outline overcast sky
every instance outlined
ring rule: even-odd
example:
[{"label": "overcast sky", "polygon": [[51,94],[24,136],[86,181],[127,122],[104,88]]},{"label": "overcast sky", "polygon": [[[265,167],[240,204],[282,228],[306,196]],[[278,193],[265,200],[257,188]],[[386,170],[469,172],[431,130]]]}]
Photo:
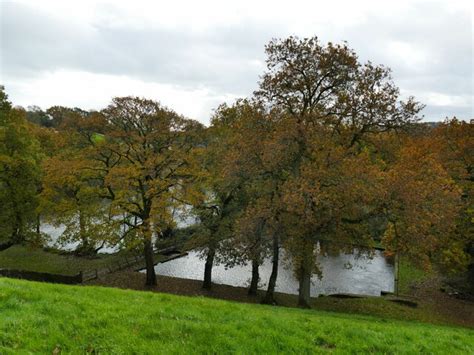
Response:
[{"label": "overcast sky", "polygon": [[17,1],[0,0],[1,35],[0,40],[0,80],[14,104],[24,106],[37,105],[44,109],[53,105],[76,106],[85,109],[100,109],[106,106],[113,96],[135,95],[155,99],[184,115],[208,123],[213,109],[223,102],[232,102],[235,98],[248,96],[256,89],[259,77],[265,70],[264,45],[272,38],[293,35],[304,37],[316,35],[324,42],[340,42],[346,39],[363,61],[369,60],[392,67],[394,78],[404,97],[412,95],[428,106],[424,109],[425,120],[436,121],[455,115],[463,119],[473,118],[473,44],[472,1],[360,1],[299,1],[295,0],[277,1],[238,0],[232,1],[90,1],[49,1],[45,0]]}]

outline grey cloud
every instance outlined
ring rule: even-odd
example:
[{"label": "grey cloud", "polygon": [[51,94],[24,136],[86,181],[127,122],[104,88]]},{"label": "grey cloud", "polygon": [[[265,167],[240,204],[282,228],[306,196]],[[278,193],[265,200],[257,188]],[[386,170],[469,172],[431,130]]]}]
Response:
[{"label": "grey cloud", "polygon": [[427,105],[423,112],[428,121],[439,121],[443,120],[447,118],[457,117],[459,119],[465,119],[469,120],[474,118],[474,114],[472,108],[473,107],[464,107],[444,105],[437,106]]},{"label": "grey cloud", "polygon": [[[80,25],[42,13],[17,3],[1,2],[1,72],[3,77],[16,78],[29,78],[44,72],[61,69],[86,71],[94,73],[120,75],[137,78],[145,81],[180,86],[188,89],[205,88],[218,93],[236,95],[248,95],[256,88],[259,75],[263,72],[264,46],[272,37],[283,37],[291,34],[283,24],[248,21],[236,25],[222,26],[198,32],[155,27],[138,29],[114,26],[114,21]],[[473,96],[472,59],[473,55],[472,20],[468,13],[452,12],[431,5],[421,4],[414,7],[404,16],[391,17],[371,14],[363,23],[346,27],[336,23],[330,26],[315,23],[299,35],[319,35],[322,40],[336,42],[347,39],[350,46],[355,49],[362,59],[384,64],[393,69],[395,82],[406,92],[423,97],[430,92],[451,96]],[[408,65],[401,57],[391,55],[387,50],[388,44],[394,41],[406,43],[428,56],[422,65]],[[450,107],[437,105],[427,107],[424,112],[427,119],[435,119],[454,114],[464,118],[472,118],[472,107]],[[117,11],[112,8],[103,8],[103,11]]]},{"label": "grey cloud", "polygon": [[251,93],[261,69],[251,62],[263,58],[262,47],[272,31],[267,28],[268,34],[264,34],[261,28],[253,28],[251,24],[238,29],[222,28],[198,34],[161,29],[132,29],[112,27],[98,24],[81,28],[70,24],[66,21],[40,14],[20,4],[4,3],[2,18],[2,43],[3,71],[12,76],[28,76],[37,74],[42,71],[61,69],[73,69],[101,73],[132,76],[144,80],[190,87],[203,86],[227,92]]},{"label": "grey cloud", "polygon": [[[345,38],[351,46],[355,48],[362,58],[386,65],[392,69],[395,82],[406,92],[423,97],[427,93],[436,93],[454,97],[469,96],[473,99],[473,46],[472,21],[471,14],[464,12],[449,12],[449,3],[445,8],[441,8],[420,4],[410,11],[416,15],[400,17],[382,17],[372,16],[362,24],[352,27]],[[408,44],[426,55],[426,60],[417,65],[410,65],[404,62],[402,58],[390,54],[387,50],[388,43],[395,41]],[[437,105],[428,105],[423,113],[427,119],[437,120],[441,117],[456,115],[466,119],[473,118],[472,107],[453,107]]]}]

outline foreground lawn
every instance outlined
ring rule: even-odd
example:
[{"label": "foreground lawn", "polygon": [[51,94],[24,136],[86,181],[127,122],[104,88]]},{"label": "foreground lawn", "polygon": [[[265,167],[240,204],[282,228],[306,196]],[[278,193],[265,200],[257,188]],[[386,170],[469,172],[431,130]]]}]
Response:
[{"label": "foreground lawn", "polygon": [[75,353],[97,352],[102,353],[268,353],[317,353],[330,351],[337,353],[360,352],[387,353],[472,353],[474,349],[474,331],[463,328],[455,328],[361,316],[349,315],[228,302],[199,297],[188,297],[96,287],[54,285],[0,278],[0,354],[21,352],[44,353],[54,352]]}]

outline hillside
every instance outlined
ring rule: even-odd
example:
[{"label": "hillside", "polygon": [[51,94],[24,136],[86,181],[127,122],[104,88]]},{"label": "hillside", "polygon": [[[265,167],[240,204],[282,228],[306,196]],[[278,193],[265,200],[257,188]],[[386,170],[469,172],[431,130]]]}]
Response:
[{"label": "hillside", "polygon": [[39,353],[191,353],[227,353],[231,352],[248,353],[316,353],[330,351],[337,353],[358,352],[395,353],[472,353],[474,348],[474,331],[463,328],[437,326],[414,322],[404,322],[372,317],[235,303],[199,297],[189,297],[88,286],[62,286],[0,278],[0,353],[16,353],[24,351]]}]

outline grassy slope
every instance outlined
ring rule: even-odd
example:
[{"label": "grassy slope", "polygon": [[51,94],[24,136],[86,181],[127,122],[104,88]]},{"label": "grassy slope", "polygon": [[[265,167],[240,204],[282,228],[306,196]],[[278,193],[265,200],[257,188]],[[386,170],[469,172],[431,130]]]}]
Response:
[{"label": "grassy slope", "polygon": [[435,275],[434,271],[430,272],[425,271],[414,265],[403,257],[400,262],[400,269],[399,290],[400,294],[408,294],[412,291],[410,289],[412,285],[425,280]]},{"label": "grassy slope", "polygon": [[116,260],[117,255],[100,255],[96,258],[90,258],[78,257],[71,255],[63,255],[55,253],[47,252],[39,248],[20,245],[15,245],[5,250],[0,252],[0,268],[10,268],[20,270],[25,270],[61,274],[72,275],[76,274],[80,271],[89,270],[106,267],[108,263],[112,262]]},{"label": "grassy slope", "polygon": [[319,310],[323,310],[335,312],[359,314],[387,318],[417,321],[448,325],[457,324],[451,318],[447,318],[444,314],[440,314],[437,310],[420,301],[418,307],[414,308],[409,307],[392,302],[385,298],[377,297],[350,299],[341,299],[329,297],[321,297],[313,299],[312,307]]},{"label": "grassy slope", "polygon": [[[313,300],[312,306],[318,309],[342,312],[347,313],[355,313],[410,320],[416,320],[433,323],[444,324],[452,323],[452,319],[432,308],[432,305],[427,303],[422,299],[416,300],[419,305],[417,308],[411,308],[393,303],[382,297],[374,297],[355,299],[340,299],[328,297],[321,297]],[[402,259],[400,263],[400,270],[399,291],[401,296],[411,294],[411,288],[418,283],[428,279],[434,276],[433,272],[429,273],[416,267],[406,259]]]},{"label": "grassy slope", "polygon": [[337,353],[358,352],[397,353],[472,353],[474,349],[474,330],[437,326],[413,322],[403,322],[363,316],[348,315],[228,302],[198,297],[188,297],[96,287],[54,285],[0,278],[0,353],[14,353],[30,351],[36,353],[51,353],[56,347],[64,352],[81,353],[94,350],[103,353],[272,353],[278,352],[293,353],[314,353],[332,351]]}]

